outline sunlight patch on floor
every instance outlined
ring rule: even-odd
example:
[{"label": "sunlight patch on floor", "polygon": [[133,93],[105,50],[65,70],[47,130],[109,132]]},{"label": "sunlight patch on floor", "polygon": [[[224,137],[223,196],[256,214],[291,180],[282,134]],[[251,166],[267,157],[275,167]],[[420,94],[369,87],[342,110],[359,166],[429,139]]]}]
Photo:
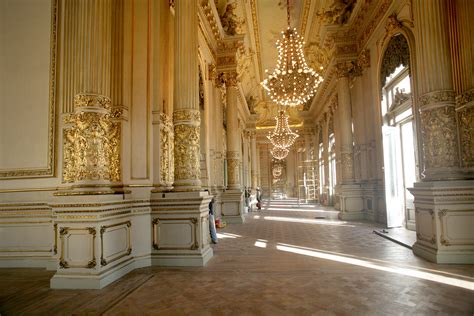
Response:
[{"label": "sunlight patch on floor", "polygon": [[314,224],[325,225],[332,225],[336,226],[353,227],[357,227],[354,225],[350,225],[346,223],[348,222],[342,221],[318,220],[314,219],[296,218],[288,217],[266,216],[262,218],[266,220],[279,221],[287,222],[302,223]]},{"label": "sunlight patch on floor", "polygon": [[300,247],[280,243],[276,246],[277,250],[323,259],[349,264],[383,271],[417,278],[445,284],[472,290],[474,290],[474,282],[436,274],[415,269],[390,265],[386,266],[375,262],[351,257],[313,250],[298,248]]},{"label": "sunlight patch on floor", "polygon": [[217,233],[217,237],[220,238],[228,238],[233,239],[238,238],[243,236],[229,233]]}]

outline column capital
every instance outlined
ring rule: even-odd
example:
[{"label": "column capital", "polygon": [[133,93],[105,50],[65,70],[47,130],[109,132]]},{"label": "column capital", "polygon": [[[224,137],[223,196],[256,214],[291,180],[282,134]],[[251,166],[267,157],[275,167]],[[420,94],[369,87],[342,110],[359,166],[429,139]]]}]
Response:
[{"label": "column capital", "polygon": [[362,75],[362,67],[358,65],[357,60],[353,60],[349,61],[345,61],[335,64],[335,74],[338,79],[345,77],[349,77],[351,78]]},{"label": "column capital", "polygon": [[222,72],[218,75],[218,79],[217,79],[220,83],[225,85],[227,88],[232,87],[237,87],[239,81],[238,79],[238,75],[236,71],[231,71],[227,72]]}]

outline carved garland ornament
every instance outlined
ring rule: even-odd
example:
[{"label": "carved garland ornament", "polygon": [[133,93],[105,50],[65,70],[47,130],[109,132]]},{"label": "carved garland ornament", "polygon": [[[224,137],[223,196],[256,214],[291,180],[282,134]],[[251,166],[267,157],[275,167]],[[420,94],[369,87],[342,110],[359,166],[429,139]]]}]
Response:
[{"label": "carved garland ornament", "polygon": [[228,184],[230,185],[234,185],[239,184],[239,172],[240,160],[238,159],[229,158],[227,159],[228,179]]},{"label": "carved garland ornament", "polygon": [[160,149],[161,153],[160,160],[160,178],[161,184],[167,186],[172,186],[174,179],[174,133],[172,119],[164,113],[160,113]]},{"label": "carved garland ornament", "polygon": [[[65,129],[63,135],[64,142],[63,159],[63,181],[68,183],[85,180],[106,180],[114,182],[120,181],[120,150],[121,124],[112,122],[108,109],[110,109],[110,99],[104,96],[90,95],[76,95],[75,102],[76,111],[72,118],[73,126],[69,129]],[[87,112],[83,112],[85,108],[89,108]]]}]

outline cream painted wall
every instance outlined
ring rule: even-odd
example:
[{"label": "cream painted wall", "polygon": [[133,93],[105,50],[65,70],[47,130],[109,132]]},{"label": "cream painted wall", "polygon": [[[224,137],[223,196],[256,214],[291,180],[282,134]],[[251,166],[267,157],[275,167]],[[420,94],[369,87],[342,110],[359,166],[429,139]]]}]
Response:
[{"label": "cream painted wall", "polygon": [[49,133],[49,123],[50,47],[51,13],[51,0],[1,0],[0,5],[0,171],[5,169],[46,168],[48,163]]}]

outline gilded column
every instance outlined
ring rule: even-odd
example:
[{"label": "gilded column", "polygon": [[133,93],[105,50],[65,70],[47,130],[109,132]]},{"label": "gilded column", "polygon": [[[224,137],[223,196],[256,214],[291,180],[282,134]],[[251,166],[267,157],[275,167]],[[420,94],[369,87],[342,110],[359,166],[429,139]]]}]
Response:
[{"label": "gilded column", "polygon": [[72,1],[65,3],[65,12],[75,12],[68,17],[75,32],[65,34],[67,43],[74,43],[72,47],[74,55],[74,68],[68,68],[66,76],[73,76],[74,88],[74,112],[64,119],[63,174],[63,182],[73,184],[73,188],[80,190],[79,194],[101,194],[114,193],[110,188],[112,183],[121,181],[120,160],[120,144],[121,134],[120,123],[113,120],[111,109],[112,37],[112,20],[113,0],[107,0],[98,2],[91,0]]},{"label": "gilded column", "polygon": [[258,181],[257,160],[257,147],[256,132],[255,130],[251,132],[251,185],[253,189],[256,189],[258,185]]},{"label": "gilded column", "polygon": [[237,101],[238,94],[237,85],[237,72],[225,72],[226,97],[227,109],[226,108],[227,130],[227,151],[226,155],[227,159],[227,165],[228,189],[241,189],[240,168],[240,160],[241,162],[238,122],[238,106]]},{"label": "gilded column", "polygon": [[174,130],[174,191],[197,191],[201,189],[200,170],[200,119],[198,91],[199,91],[198,72],[198,33],[197,1],[176,1],[175,6],[175,69],[174,92],[174,110],[173,114]]},{"label": "gilded column", "polygon": [[414,4],[417,24],[417,40],[419,44],[417,53],[418,97],[418,105],[420,113],[421,127],[421,138],[423,161],[422,179],[425,181],[447,179],[458,179],[462,177],[459,171],[459,149],[455,107],[455,96],[449,39],[448,12],[448,0],[430,1],[416,0]]},{"label": "gilded column", "polygon": [[338,78],[337,85],[337,90],[338,94],[337,97],[339,128],[340,137],[339,138],[340,144],[338,145],[341,157],[342,177],[342,184],[346,184],[354,182],[353,142],[352,125],[352,116],[349,84],[348,71],[349,69],[345,66],[353,64],[342,63],[337,65],[337,74]]}]

